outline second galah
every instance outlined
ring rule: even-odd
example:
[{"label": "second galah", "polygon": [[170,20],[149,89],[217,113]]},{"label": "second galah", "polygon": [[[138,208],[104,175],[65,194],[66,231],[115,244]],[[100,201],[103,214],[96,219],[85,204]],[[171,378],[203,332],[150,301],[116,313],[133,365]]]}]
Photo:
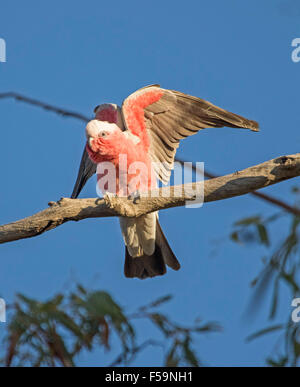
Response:
[{"label": "second galah", "polygon": [[[220,108],[202,99],[176,91],[163,89],[158,85],[151,85],[138,90],[125,99],[121,107],[114,104],[103,104],[95,107],[95,118],[86,125],[86,133],[87,141],[82,158],[77,180],[71,197],[77,197],[88,178],[96,172],[96,168],[105,170],[108,162],[112,165],[117,173],[112,185],[109,181],[101,187],[103,192],[111,192],[118,195],[128,195],[149,190],[156,187],[156,178],[167,184],[173,167],[175,154],[181,139],[192,135],[205,128],[220,127],[247,128],[258,132],[258,123]],[[120,224],[125,246],[125,262],[124,271],[126,277],[136,277],[141,279],[166,274],[166,265],[175,270],[179,269],[180,265],[161,229],[158,219],[158,213],[154,212],[137,218],[120,218]],[[136,179],[137,171],[135,167],[133,173],[128,173],[132,164],[139,165],[139,180]],[[105,174],[98,173],[98,182]],[[127,160],[121,164],[120,160]]]}]

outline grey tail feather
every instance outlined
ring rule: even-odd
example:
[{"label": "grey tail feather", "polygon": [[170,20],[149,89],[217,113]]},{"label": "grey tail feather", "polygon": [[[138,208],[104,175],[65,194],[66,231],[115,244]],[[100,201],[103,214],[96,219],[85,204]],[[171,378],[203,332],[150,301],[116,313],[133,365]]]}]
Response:
[{"label": "grey tail feather", "polygon": [[162,231],[157,219],[156,228],[156,241],[154,254],[150,256],[146,255],[139,257],[131,257],[126,246],[125,257],[124,273],[126,277],[131,278],[138,277],[136,278],[144,279],[146,278],[164,275],[166,272],[166,265],[170,267],[175,270],[179,270],[180,265],[176,257],[170,247],[165,236]]}]

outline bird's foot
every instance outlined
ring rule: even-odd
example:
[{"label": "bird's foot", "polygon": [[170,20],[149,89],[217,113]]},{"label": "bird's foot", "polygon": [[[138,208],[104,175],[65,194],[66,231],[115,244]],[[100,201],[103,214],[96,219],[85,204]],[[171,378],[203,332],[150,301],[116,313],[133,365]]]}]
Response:
[{"label": "bird's foot", "polygon": [[111,208],[114,206],[115,199],[117,198],[117,195],[113,193],[109,192],[106,192],[103,198],[104,198],[105,201],[107,205]]},{"label": "bird's foot", "polygon": [[138,190],[137,190],[133,192],[128,196],[129,201],[130,200],[133,200],[131,201],[135,204],[138,204],[141,198],[141,196]]}]

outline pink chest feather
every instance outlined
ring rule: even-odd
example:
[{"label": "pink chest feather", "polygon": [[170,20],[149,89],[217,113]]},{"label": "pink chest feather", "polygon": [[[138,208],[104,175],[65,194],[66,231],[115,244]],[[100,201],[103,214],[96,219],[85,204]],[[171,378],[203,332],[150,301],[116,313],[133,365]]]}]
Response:
[{"label": "pink chest feather", "polygon": [[142,146],[133,144],[133,141],[125,137],[121,131],[112,134],[106,139],[99,139],[99,149],[101,146],[101,153],[94,154],[87,145],[87,150],[92,160],[98,164],[97,173],[98,187],[103,193],[107,191],[114,193],[118,195],[126,196],[136,191],[144,192],[152,188],[156,187],[156,181],[150,160],[147,153]]}]

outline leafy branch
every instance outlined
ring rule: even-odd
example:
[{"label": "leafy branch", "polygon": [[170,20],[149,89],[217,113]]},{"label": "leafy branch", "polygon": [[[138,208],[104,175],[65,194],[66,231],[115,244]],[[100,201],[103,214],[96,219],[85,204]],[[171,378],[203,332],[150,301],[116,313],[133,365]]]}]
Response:
[{"label": "leafy branch", "polygon": [[[156,309],[163,304],[171,300],[170,296],[162,297],[148,305],[139,308],[135,313],[127,314],[119,304],[105,291],[88,291],[79,284],[75,290],[66,295],[58,294],[45,302],[38,301],[19,294],[16,301],[10,308],[10,322],[8,327],[9,333],[5,341],[6,354],[1,363],[7,366],[52,366],[75,367],[78,356],[85,350],[91,351],[100,346],[107,351],[112,350],[112,337],[115,336],[121,351],[111,366],[120,365],[127,365],[132,362],[141,351],[150,345],[160,346],[166,354],[162,363],[168,366],[178,366],[182,364],[193,366],[197,366],[201,363],[192,347],[196,334],[215,332],[221,330],[217,323],[209,323],[205,324],[198,321],[191,327],[182,326],[172,321],[166,316],[160,313]],[[162,334],[164,341],[147,340],[141,343],[137,343],[137,330],[135,324],[136,319],[148,320]]]},{"label": "leafy branch", "polygon": [[[270,235],[273,229],[279,230],[276,222],[287,213],[277,213],[267,218],[258,215],[243,219],[235,223],[231,238],[236,243],[247,245],[250,243],[256,243],[266,248],[271,251],[270,255],[262,260],[263,264],[263,268],[256,278],[251,282],[254,289],[252,304],[257,305],[272,284],[272,297],[269,314],[269,319],[272,320],[277,316],[280,290],[280,285],[285,284],[289,290],[291,300],[300,296],[300,262],[299,258],[300,246],[300,216],[294,216],[290,217],[290,226],[287,235],[283,236],[281,231],[279,238],[279,244],[275,249],[272,245]],[[297,366],[300,362],[300,324],[294,323],[291,319],[291,313],[287,318],[287,323],[269,326],[255,333],[248,337],[248,341],[261,337],[272,332],[282,331],[281,338],[283,342],[281,350],[276,351],[275,355],[267,357],[267,365],[274,366]],[[293,187],[293,192],[299,194],[299,190]],[[296,200],[296,205],[299,209],[299,200]]]}]

